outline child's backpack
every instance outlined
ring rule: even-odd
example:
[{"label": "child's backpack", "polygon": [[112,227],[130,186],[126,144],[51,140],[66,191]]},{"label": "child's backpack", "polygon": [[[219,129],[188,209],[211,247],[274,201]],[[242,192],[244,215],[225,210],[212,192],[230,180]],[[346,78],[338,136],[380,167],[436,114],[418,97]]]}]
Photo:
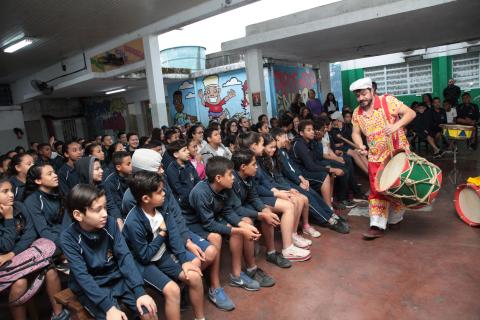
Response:
[{"label": "child's backpack", "polygon": [[36,294],[42,285],[44,281],[47,268],[52,262],[52,257],[57,246],[50,240],[43,238],[41,238],[34,241],[30,247],[17,255],[0,267],[0,292],[10,287],[15,281],[24,277],[32,273],[40,271],[24,294],[16,300],[9,303],[12,306],[17,306],[23,304]]}]

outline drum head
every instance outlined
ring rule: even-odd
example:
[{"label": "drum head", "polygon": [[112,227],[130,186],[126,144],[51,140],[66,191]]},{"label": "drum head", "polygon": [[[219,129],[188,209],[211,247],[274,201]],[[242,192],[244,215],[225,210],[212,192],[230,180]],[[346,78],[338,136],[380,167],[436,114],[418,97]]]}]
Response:
[{"label": "drum head", "polygon": [[405,152],[401,152],[394,156],[387,164],[384,169],[380,178],[379,183],[380,190],[386,190],[395,183],[395,182],[400,176],[404,168],[405,163],[407,159],[407,156]]},{"label": "drum head", "polygon": [[480,197],[474,189],[468,187],[461,190],[459,194],[458,204],[464,216],[468,218],[471,221],[475,223],[480,223]]}]

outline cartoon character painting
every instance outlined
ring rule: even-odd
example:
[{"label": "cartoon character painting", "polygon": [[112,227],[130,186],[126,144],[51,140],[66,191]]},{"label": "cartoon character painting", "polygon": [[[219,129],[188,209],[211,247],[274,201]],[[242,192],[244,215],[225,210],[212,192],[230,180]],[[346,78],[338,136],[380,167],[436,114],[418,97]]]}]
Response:
[{"label": "cartoon character painting", "polygon": [[174,123],[177,125],[181,125],[181,126],[185,125],[189,123],[193,123],[197,122],[197,117],[195,116],[190,115],[184,112],[183,97],[182,93],[179,89],[173,93],[173,104],[175,108],[176,112],[175,116],[174,117]]},{"label": "cartoon character painting", "polygon": [[205,90],[205,94],[201,88],[198,92],[198,95],[200,99],[203,106],[209,109],[208,115],[210,120],[216,119],[221,121],[225,118],[229,118],[229,111],[222,107],[232,98],[236,96],[235,90],[230,89],[225,97],[221,98],[221,88],[219,85],[219,79],[218,75],[212,75],[204,78],[203,83]]}]

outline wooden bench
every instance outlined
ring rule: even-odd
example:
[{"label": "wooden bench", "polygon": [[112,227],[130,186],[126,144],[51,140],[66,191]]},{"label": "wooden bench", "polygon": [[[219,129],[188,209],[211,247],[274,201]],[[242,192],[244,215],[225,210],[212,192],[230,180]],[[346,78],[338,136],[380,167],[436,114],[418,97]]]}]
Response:
[{"label": "wooden bench", "polygon": [[56,302],[60,304],[64,307],[70,312],[72,320],[95,320],[87,311],[78,300],[74,293],[69,289],[65,289],[55,295]]}]

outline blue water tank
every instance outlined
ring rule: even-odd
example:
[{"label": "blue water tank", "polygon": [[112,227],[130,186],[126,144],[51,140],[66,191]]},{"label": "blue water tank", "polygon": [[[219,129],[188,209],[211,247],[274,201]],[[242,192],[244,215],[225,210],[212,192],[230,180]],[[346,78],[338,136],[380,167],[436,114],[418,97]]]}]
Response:
[{"label": "blue water tank", "polygon": [[159,51],[160,52],[162,67],[167,68],[188,68],[193,72],[203,70],[205,69],[205,56],[206,48],[198,46],[182,46],[178,47],[170,48]]}]

